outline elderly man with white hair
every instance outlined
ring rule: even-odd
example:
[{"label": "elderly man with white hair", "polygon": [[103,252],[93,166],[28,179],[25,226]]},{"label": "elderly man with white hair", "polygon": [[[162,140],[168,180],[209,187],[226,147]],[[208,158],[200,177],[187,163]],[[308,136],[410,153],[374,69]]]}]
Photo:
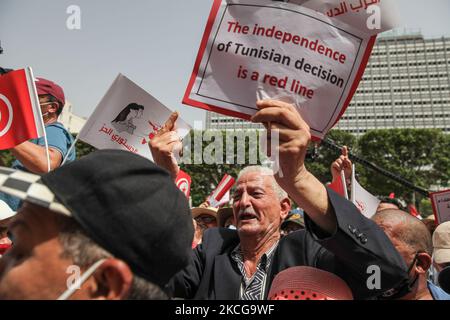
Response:
[{"label": "elderly man with white hair", "polygon": [[[408,276],[406,265],[385,234],[376,224],[362,216],[354,205],[327,188],[307,170],[304,164],[305,157],[311,138],[309,127],[301,117],[294,106],[280,101],[264,100],[257,103],[258,111],[252,118],[253,122],[263,123],[268,130],[277,130],[279,134],[278,161],[280,170],[275,174],[267,168],[257,167],[245,168],[238,177],[233,198],[234,217],[237,229],[212,228],[205,232],[202,244],[193,250],[190,264],[173,278],[169,286],[174,296],[189,299],[227,299],[253,300],[266,299],[274,276],[286,268],[303,265],[316,267],[334,273],[346,281],[356,299],[373,298],[407,280]],[[280,225],[291,209],[288,195],[305,210],[306,230],[296,231],[280,239]],[[164,159],[159,163],[170,170],[176,167],[170,154],[171,146],[166,147],[157,140],[167,139],[171,132],[164,130],[150,145],[154,158]],[[370,267],[376,265],[379,269],[380,285],[369,285]]]}]

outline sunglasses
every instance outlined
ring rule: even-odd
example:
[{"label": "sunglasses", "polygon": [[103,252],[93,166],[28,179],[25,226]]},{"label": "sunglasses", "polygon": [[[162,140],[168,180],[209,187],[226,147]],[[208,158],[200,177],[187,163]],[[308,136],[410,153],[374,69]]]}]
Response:
[{"label": "sunglasses", "polygon": [[216,222],[216,218],[208,215],[201,215],[203,216],[199,216],[195,218],[196,221],[200,223],[207,223],[207,224],[211,223]]}]

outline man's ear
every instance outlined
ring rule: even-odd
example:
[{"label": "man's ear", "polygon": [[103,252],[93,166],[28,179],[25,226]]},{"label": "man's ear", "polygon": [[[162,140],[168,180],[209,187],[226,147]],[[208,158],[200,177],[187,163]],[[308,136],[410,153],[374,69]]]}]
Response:
[{"label": "man's ear", "polygon": [[291,209],[291,202],[289,198],[285,198],[280,202],[281,210],[281,217],[283,221],[288,215]]},{"label": "man's ear", "polygon": [[431,256],[429,254],[422,252],[417,254],[417,261],[416,266],[415,268],[417,273],[421,273],[422,274],[426,273],[431,266],[432,262]]},{"label": "man's ear", "polygon": [[128,297],[132,284],[133,274],[128,265],[120,260],[111,258],[104,261],[94,274],[94,279],[97,287],[92,289],[91,295],[92,299],[107,300],[122,300]]}]

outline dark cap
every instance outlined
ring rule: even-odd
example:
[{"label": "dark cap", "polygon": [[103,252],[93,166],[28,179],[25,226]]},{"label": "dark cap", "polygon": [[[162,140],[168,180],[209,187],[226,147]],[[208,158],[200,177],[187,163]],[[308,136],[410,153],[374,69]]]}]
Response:
[{"label": "dark cap", "polygon": [[44,95],[48,94],[51,95],[60,103],[61,107],[64,107],[65,103],[65,97],[63,89],[60,86],[53,82],[49,80],[41,78],[37,78],[35,81],[37,91],[38,95]]},{"label": "dark cap", "polygon": [[0,190],[22,199],[74,218],[81,226],[89,237],[116,257],[126,262],[135,274],[162,287],[167,283],[170,278],[187,264],[191,254],[191,246],[194,232],[191,215],[186,197],[176,186],[168,173],[147,159],[129,152],[117,150],[100,150],[42,176],[4,168],[0,168]]},{"label": "dark cap", "polygon": [[297,224],[303,228],[305,227],[305,224],[303,215],[299,213],[293,213],[291,212],[282,223],[281,228],[283,228],[290,222]]}]

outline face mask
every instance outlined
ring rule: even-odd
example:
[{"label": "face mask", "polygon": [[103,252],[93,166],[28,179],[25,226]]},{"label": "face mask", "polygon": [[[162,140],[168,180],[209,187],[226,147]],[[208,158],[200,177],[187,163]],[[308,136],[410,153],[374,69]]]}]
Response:
[{"label": "face mask", "polygon": [[429,277],[433,279],[429,279],[436,285],[438,285],[438,279],[439,273],[438,271],[433,264],[432,264],[430,268],[431,277]]},{"label": "face mask", "polygon": [[438,280],[439,286],[446,292],[450,294],[450,266],[448,266],[441,270],[440,274],[439,272]]},{"label": "face mask", "polygon": [[85,273],[60,296],[56,299],[59,300],[66,300],[72,296],[75,292],[75,291],[79,289],[84,282],[88,280],[91,275],[101,266],[106,259],[101,259],[92,265]]},{"label": "face mask", "polygon": [[47,116],[49,113],[48,111],[44,113],[44,111],[42,107],[42,106],[52,104],[52,102],[48,102],[44,103],[40,103],[41,109],[41,113],[43,118]]},{"label": "face mask", "polygon": [[[412,292],[412,288],[413,288],[418,279],[419,275],[416,275],[414,278],[410,279],[396,288],[393,288],[383,293],[379,298],[381,300],[395,300],[400,298],[406,295],[411,292]],[[408,269],[407,273],[409,274],[414,266],[416,262],[418,257],[418,253],[417,252],[413,260]]]}]

